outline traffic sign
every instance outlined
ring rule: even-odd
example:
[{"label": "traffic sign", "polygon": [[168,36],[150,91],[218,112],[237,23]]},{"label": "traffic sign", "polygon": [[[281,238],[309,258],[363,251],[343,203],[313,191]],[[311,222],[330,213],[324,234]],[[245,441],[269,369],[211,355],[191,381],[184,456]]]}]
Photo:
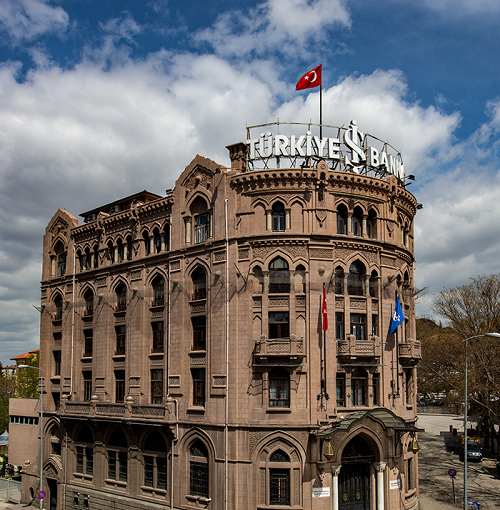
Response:
[{"label": "traffic sign", "polygon": [[455,469],[449,469],[448,472],[449,476],[453,477],[457,476],[455,475],[457,474]]},{"label": "traffic sign", "polygon": [[46,495],[45,491],[40,491],[38,494],[39,499],[44,499]]}]

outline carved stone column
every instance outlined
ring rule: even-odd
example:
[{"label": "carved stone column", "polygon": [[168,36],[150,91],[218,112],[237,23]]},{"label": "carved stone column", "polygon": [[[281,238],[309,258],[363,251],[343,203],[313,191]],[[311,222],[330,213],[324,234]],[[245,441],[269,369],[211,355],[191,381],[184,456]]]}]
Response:
[{"label": "carved stone column", "polygon": [[332,466],[331,470],[332,472],[332,510],[339,510],[339,496],[338,477],[342,466]]},{"label": "carved stone column", "polygon": [[377,510],[385,510],[384,501],[384,473],[387,463],[383,462],[373,463],[377,473],[377,507],[376,505]]}]

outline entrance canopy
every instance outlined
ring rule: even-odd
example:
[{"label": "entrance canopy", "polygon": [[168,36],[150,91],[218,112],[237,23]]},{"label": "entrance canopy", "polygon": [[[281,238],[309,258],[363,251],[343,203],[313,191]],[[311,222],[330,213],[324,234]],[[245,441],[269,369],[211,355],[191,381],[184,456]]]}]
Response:
[{"label": "entrance canopy", "polygon": [[385,408],[377,408],[367,411],[362,411],[353,413],[340,421],[332,424],[331,427],[321,430],[315,435],[318,437],[323,437],[330,436],[332,433],[340,431],[347,431],[356,423],[366,417],[370,417],[380,422],[386,429],[390,428],[402,432],[424,432],[424,429],[417,428],[414,423],[408,422],[399,417],[389,410]]}]

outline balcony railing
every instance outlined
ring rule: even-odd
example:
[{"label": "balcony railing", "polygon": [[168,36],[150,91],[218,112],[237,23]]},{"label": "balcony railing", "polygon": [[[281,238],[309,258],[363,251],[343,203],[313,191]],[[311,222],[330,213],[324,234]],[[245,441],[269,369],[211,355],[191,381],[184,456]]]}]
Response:
[{"label": "balcony railing", "polygon": [[406,342],[399,343],[399,357],[401,362],[414,362],[421,359],[421,342],[417,340],[407,339]]},{"label": "balcony railing", "polygon": [[305,355],[305,344],[302,337],[292,335],[291,337],[281,338],[275,338],[269,339],[265,338],[261,338],[255,341],[254,354],[254,358],[256,362],[264,363],[273,359],[280,357],[286,357],[289,361],[291,360],[302,361]]},{"label": "balcony railing", "polygon": [[338,356],[351,357],[380,357],[381,353],[381,343],[379,337],[375,336],[370,336],[368,340],[357,340],[354,335],[347,335],[346,340],[338,340]]}]

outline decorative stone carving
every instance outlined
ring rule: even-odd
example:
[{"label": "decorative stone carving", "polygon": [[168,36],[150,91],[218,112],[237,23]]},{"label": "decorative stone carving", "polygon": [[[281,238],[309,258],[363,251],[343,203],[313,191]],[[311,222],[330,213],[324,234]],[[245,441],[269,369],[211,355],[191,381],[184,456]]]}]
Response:
[{"label": "decorative stone carving", "polygon": [[326,259],[330,260],[332,259],[333,251],[332,249],[312,248],[309,251],[309,255],[311,259]]}]

